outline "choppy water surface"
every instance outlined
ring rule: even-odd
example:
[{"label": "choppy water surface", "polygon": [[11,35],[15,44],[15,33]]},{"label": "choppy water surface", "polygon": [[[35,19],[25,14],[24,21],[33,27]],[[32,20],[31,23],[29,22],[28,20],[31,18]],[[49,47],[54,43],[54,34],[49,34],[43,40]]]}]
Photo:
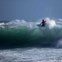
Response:
[{"label": "choppy water surface", "polygon": [[19,48],[15,49],[10,49],[4,50],[0,50],[0,62],[62,62],[62,49],[55,49],[51,48],[53,49],[49,48],[26,48],[20,49],[22,48]]}]

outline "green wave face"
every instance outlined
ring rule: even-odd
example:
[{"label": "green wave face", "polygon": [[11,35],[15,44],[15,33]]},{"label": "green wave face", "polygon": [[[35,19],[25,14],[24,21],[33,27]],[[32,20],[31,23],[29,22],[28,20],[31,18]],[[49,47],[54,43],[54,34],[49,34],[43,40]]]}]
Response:
[{"label": "green wave face", "polygon": [[23,26],[19,26],[21,27],[14,28],[10,28],[0,29],[0,47],[49,47],[54,46],[54,45],[57,41],[58,39],[62,37],[62,29],[54,29],[56,28],[52,29],[42,28],[37,28],[31,29],[27,27]]}]

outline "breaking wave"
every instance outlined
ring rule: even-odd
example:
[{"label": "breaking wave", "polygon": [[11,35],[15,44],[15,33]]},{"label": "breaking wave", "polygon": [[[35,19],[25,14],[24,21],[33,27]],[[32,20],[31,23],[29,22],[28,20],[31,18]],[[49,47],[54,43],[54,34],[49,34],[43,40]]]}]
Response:
[{"label": "breaking wave", "polygon": [[0,48],[5,47],[9,47],[7,48],[12,47],[62,47],[62,44],[60,39],[62,39],[62,24],[61,26],[62,21],[58,20],[51,19],[49,18],[45,18],[46,22],[46,27],[39,27],[36,25],[40,23],[42,19],[41,19],[37,21],[32,21],[28,22],[30,21],[20,20],[15,20],[5,23],[4,22],[0,23]]}]

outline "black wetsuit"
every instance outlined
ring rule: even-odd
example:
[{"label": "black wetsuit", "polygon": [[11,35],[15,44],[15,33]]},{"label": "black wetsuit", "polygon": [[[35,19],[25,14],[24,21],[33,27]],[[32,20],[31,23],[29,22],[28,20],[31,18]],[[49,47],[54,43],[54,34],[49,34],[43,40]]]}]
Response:
[{"label": "black wetsuit", "polygon": [[44,25],[45,27],[45,21],[43,19],[41,23],[43,27]]},{"label": "black wetsuit", "polygon": [[42,27],[45,27],[45,22],[47,22],[43,19],[41,23],[36,26]]}]

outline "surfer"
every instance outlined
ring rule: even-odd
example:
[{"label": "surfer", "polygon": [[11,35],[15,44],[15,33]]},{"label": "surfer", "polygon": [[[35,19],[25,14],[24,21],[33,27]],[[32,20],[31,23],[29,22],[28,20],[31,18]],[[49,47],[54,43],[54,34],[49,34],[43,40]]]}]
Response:
[{"label": "surfer", "polygon": [[44,27],[46,23],[44,22],[47,22],[43,19],[41,23],[40,22],[41,26],[43,26]]},{"label": "surfer", "polygon": [[47,22],[43,19],[40,24],[36,25],[40,27],[45,27],[46,23]]}]

